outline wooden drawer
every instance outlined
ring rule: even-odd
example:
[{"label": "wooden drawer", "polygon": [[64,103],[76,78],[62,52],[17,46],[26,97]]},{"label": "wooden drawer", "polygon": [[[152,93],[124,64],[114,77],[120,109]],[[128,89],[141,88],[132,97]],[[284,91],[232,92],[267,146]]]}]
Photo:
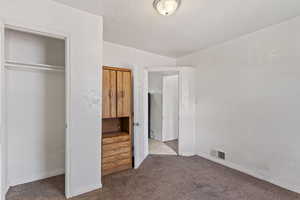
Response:
[{"label": "wooden drawer", "polygon": [[128,164],[126,165],[122,165],[112,168],[110,168],[102,169],[102,174],[103,176],[106,175],[118,172],[125,170],[130,169],[132,168],[132,164]]},{"label": "wooden drawer", "polygon": [[103,163],[102,168],[102,170],[106,170],[116,168],[120,166],[127,165],[131,165],[132,160],[130,159],[132,158],[128,158],[126,159],[118,160],[111,162]]},{"label": "wooden drawer", "polygon": [[127,134],[125,135],[123,135],[111,137],[106,137],[102,139],[102,143],[103,145],[122,142],[128,141],[130,140],[130,136]]},{"label": "wooden drawer", "polygon": [[114,143],[103,145],[103,151],[108,151],[117,149],[125,147],[130,147],[131,145],[130,141],[125,141],[127,142]]},{"label": "wooden drawer", "polygon": [[127,158],[127,159],[120,160],[116,161],[116,162],[118,166],[123,165],[131,164],[131,158]]},{"label": "wooden drawer", "polygon": [[103,158],[104,158],[108,157],[113,156],[124,153],[127,153],[131,151],[131,147],[130,146],[128,147],[123,147],[118,149],[110,150],[103,150],[103,155],[102,153]]},{"label": "wooden drawer", "polygon": [[103,157],[102,159],[102,163],[106,163],[113,162],[120,160],[126,159],[130,159],[131,155],[131,153],[129,152],[125,152],[127,153],[123,153],[112,156],[107,157]]},{"label": "wooden drawer", "polygon": [[115,168],[117,167],[117,163],[113,162],[108,162],[110,163],[106,163],[102,165],[102,169],[105,170]]}]

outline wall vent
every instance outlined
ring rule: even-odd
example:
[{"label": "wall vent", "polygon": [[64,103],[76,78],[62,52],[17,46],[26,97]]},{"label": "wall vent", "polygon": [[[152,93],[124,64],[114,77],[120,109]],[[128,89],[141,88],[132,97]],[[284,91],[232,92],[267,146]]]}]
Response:
[{"label": "wall vent", "polygon": [[225,155],[226,157],[225,152],[219,151],[218,151],[217,152],[217,157],[220,159],[225,160]]}]

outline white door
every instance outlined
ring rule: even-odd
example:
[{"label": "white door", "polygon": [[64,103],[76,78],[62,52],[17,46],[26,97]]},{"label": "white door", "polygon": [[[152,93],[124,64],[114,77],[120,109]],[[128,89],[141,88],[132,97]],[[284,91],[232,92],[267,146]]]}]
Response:
[{"label": "white door", "polygon": [[70,115],[70,107],[69,109],[70,103],[69,105],[70,99],[70,74],[71,68],[69,60],[70,52],[70,38],[66,38],[68,39],[65,39],[65,195],[67,198],[71,196],[71,193],[70,189],[71,185],[70,174],[71,174],[70,167],[70,162],[71,164],[70,157],[70,151],[69,153],[70,145],[69,143],[70,139],[70,133],[69,129],[70,119],[69,113]]},{"label": "white door", "polygon": [[135,67],[134,69],[134,73],[133,77],[134,83],[133,82],[134,88],[134,168],[138,168],[147,156],[148,154],[148,134],[147,127],[148,117],[146,113],[144,112],[144,108],[146,108],[148,104],[148,97],[147,99],[148,92],[149,91],[144,88],[148,88],[148,75],[144,69],[140,67]]},{"label": "white door", "polygon": [[0,119],[0,200],[4,199],[4,194],[5,186],[4,188],[5,183],[4,176],[5,173],[4,168],[5,170],[4,162],[5,164],[4,155],[5,150],[4,147],[4,142],[3,144],[4,139],[3,126],[4,125],[3,120],[3,115],[4,113],[2,105],[3,101],[3,67],[4,57],[3,59],[4,51],[3,53],[4,45],[4,37],[3,39],[4,33],[4,27],[2,22],[0,20],[0,69],[1,67],[0,76],[0,114],[1,112]]},{"label": "white door", "polygon": [[162,140],[164,141],[168,141],[178,139],[179,125],[179,98],[178,75],[174,75],[170,76],[164,76],[163,79],[163,84],[162,95],[163,99],[162,104],[163,109],[162,110]]}]

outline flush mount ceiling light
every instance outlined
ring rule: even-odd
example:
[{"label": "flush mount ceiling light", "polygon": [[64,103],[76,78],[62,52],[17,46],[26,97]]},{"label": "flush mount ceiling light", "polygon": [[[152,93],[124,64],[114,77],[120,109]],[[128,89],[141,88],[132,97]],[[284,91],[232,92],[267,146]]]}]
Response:
[{"label": "flush mount ceiling light", "polygon": [[166,16],[172,15],[178,8],[180,4],[181,0],[154,0],[153,4],[154,8],[158,11],[159,14]]}]

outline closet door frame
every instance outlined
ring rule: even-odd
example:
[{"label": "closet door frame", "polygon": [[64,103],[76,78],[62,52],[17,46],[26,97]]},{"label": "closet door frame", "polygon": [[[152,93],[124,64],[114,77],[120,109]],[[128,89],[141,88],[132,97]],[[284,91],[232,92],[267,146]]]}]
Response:
[{"label": "closet door frame", "polygon": [[7,28],[15,30],[49,37],[59,39],[65,40],[65,195],[67,198],[71,197],[70,188],[71,182],[70,178],[71,178],[70,170],[71,166],[70,157],[70,133],[69,129],[70,119],[70,96],[71,86],[70,82],[71,78],[70,61],[70,48],[71,38],[70,34],[56,31],[47,28],[25,23],[12,21],[0,21],[0,40],[1,44],[0,55],[0,74],[1,80],[0,84],[1,92],[1,98],[0,109],[1,113],[0,124],[0,137],[1,150],[0,161],[0,182],[0,200],[4,200],[9,187],[6,176],[7,172],[7,143],[6,120],[7,116],[6,105],[6,99],[7,97],[6,90],[5,61],[4,45],[5,35],[5,28]]},{"label": "closet door frame", "polygon": [[6,164],[7,166],[6,157],[7,152],[6,149],[6,145],[5,140],[6,142],[5,126],[5,122],[4,118],[5,114],[6,113],[4,99],[5,101],[4,82],[5,84],[4,69],[4,24],[0,19],[0,63],[1,67],[0,72],[0,86],[1,90],[0,107],[1,114],[0,119],[0,147],[1,145],[0,154],[0,200],[4,200],[5,198],[6,192],[8,191],[8,187],[6,183],[6,173],[7,175]]}]

